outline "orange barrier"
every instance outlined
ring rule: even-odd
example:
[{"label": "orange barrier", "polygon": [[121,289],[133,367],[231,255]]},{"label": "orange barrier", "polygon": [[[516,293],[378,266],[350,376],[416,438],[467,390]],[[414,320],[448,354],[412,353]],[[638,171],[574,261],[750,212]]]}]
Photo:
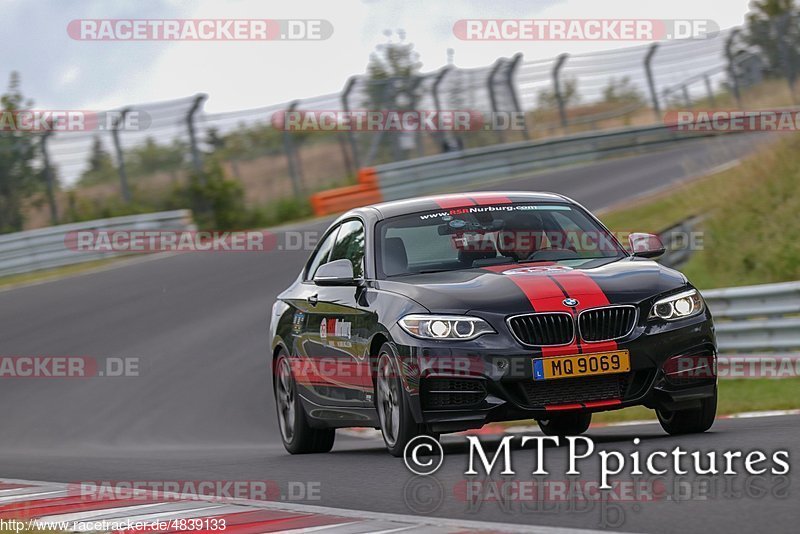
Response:
[{"label": "orange barrier", "polygon": [[378,186],[375,168],[361,168],[358,173],[358,184],[329,190],[314,194],[310,198],[310,203],[316,216],[320,216],[343,212],[356,207],[382,202],[382,195]]}]

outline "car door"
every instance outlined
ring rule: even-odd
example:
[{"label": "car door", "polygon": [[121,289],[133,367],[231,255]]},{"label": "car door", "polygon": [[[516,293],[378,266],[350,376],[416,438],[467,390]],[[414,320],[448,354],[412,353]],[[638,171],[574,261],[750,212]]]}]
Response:
[{"label": "car door", "polygon": [[[363,333],[363,309],[358,305],[359,296],[364,290],[363,283],[344,286],[322,286],[314,284],[312,274],[313,294],[308,296],[316,299],[316,303],[310,306],[307,318],[307,339],[305,347],[306,354],[315,362],[318,373],[315,393],[329,406],[367,406],[371,403],[372,389],[368,358],[365,347],[369,336]],[[351,260],[355,279],[362,279],[364,271],[365,229],[363,222],[358,219],[350,219],[341,223],[326,262],[344,259]]]},{"label": "car door", "polygon": [[332,248],[335,242],[339,227],[336,226],[323,235],[316,249],[308,261],[301,275],[300,280],[284,297],[285,302],[291,306],[293,314],[292,319],[292,342],[290,347],[293,363],[293,370],[297,383],[310,392],[312,396],[318,396],[323,378],[319,369],[319,362],[315,361],[315,356],[321,355],[318,335],[320,331],[317,311],[319,287],[313,283],[313,277],[319,267],[327,262]]}]

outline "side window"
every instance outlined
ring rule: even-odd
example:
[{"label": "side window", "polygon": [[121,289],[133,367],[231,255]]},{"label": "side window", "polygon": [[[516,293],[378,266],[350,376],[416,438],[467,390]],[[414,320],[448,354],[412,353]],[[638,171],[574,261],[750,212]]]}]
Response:
[{"label": "side window", "polygon": [[334,244],[339,229],[334,229],[318,246],[309,262],[304,279],[307,280],[311,280],[316,272],[319,266],[327,262],[328,255]]},{"label": "side window", "polygon": [[355,278],[363,277],[364,273],[363,264],[365,249],[365,230],[363,224],[357,220],[352,220],[346,222],[341,225],[336,241],[332,249],[329,261],[346,258],[352,261]]}]

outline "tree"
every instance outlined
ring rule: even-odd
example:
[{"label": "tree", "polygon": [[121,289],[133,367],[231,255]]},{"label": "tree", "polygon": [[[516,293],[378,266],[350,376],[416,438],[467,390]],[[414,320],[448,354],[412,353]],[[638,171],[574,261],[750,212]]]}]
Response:
[{"label": "tree", "polygon": [[[0,131],[0,233],[22,231],[24,221],[23,202],[28,196],[40,189],[43,183],[43,173],[35,167],[37,144],[33,134],[12,128],[7,131]],[[0,99],[0,112],[11,115],[10,122],[16,122],[12,115],[17,111],[31,107],[33,102],[25,100],[21,92],[19,75],[15,72],[11,74],[7,92]]]},{"label": "tree", "polygon": [[105,149],[102,142],[97,135],[93,139],[90,155],[88,161],[89,168],[83,172],[79,180],[79,184],[83,186],[88,186],[103,183],[107,183],[115,181],[118,177],[117,171],[110,155]]},{"label": "tree", "polygon": [[[387,42],[377,45],[375,51],[371,52],[367,70],[367,75],[369,80],[367,108],[372,109],[397,109],[398,103],[402,109],[410,107],[415,100],[415,80],[422,66],[419,60],[419,55],[414,49],[413,43],[407,42],[405,33],[402,29],[394,33],[388,30],[383,33],[387,38]],[[387,86],[388,80],[396,80],[393,87]],[[395,34],[397,39],[392,39]]]},{"label": "tree", "polygon": [[[580,99],[577,86],[577,80],[573,78],[569,78],[561,81],[561,95],[565,108],[578,103]],[[542,108],[557,109],[559,104],[554,90],[543,89],[538,94],[538,106]]]},{"label": "tree", "polygon": [[641,94],[637,87],[632,83],[629,76],[625,76],[620,78],[611,77],[608,84],[603,90],[603,102],[616,104],[623,103],[642,103],[643,99]]},{"label": "tree", "polygon": [[187,145],[176,138],[171,145],[160,145],[151,137],[147,137],[144,144],[130,150],[126,156],[126,163],[130,160],[131,176],[145,176],[160,172],[167,172],[174,171],[183,166],[188,149]]},{"label": "tree", "polygon": [[750,5],[751,11],[747,16],[747,30],[744,36],[745,43],[758,49],[767,65],[768,71],[774,75],[783,75],[789,70],[797,70],[800,66],[800,11],[794,4],[794,0],[753,0]]}]

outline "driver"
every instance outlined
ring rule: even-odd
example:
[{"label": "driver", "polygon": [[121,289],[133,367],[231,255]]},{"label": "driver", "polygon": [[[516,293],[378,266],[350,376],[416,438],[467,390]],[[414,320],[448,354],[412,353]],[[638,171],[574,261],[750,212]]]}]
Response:
[{"label": "driver", "polygon": [[509,214],[505,219],[504,228],[497,235],[497,248],[503,256],[509,257],[517,261],[527,259],[535,252],[544,248],[543,242],[545,234],[542,220],[539,214],[530,212],[520,212]]}]

